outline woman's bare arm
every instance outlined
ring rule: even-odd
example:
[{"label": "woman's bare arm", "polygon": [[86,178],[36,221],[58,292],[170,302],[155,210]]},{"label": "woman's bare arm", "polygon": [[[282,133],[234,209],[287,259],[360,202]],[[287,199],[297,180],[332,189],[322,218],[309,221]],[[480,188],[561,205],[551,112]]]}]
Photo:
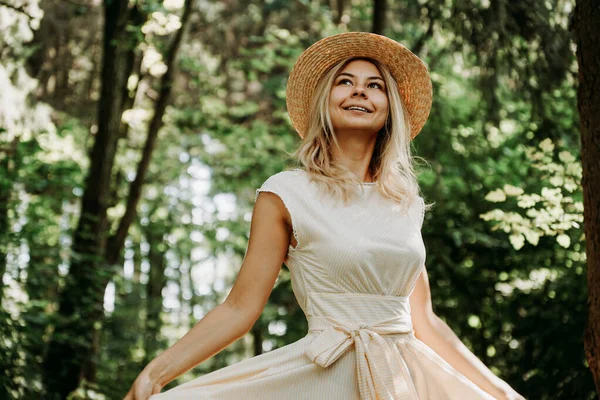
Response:
[{"label": "woman's bare arm", "polygon": [[125,399],[145,400],[152,394],[158,393],[162,387],[185,372],[216,354],[246,334],[251,328],[263,310],[273,287],[290,243],[291,231],[291,219],[287,210],[279,197],[272,193],[266,192],[259,195],[255,205],[251,223],[250,236],[246,254],[233,288],[224,302],[212,310],[176,343],[150,362],[135,382]]},{"label": "woman's bare arm", "polygon": [[447,324],[434,313],[432,306],[429,282],[425,267],[417,280],[415,288],[410,297],[411,315],[416,337],[427,345],[453,367],[483,390],[498,399],[525,400],[522,396],[517,393],[505,382],[498,377],[465,346]]}]

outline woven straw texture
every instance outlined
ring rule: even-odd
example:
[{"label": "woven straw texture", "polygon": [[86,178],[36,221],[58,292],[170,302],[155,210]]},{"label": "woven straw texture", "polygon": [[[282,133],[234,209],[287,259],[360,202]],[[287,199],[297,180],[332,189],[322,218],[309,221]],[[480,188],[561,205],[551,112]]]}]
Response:
[{"label": "woven straw texture", "polygon": [[400,93],[407,111],[411,128],[411,139],[415,137],[421,130],[428,118],[432,102],[432,86],[430,77],[426,66],[417,56],[404,46],[393,40],[384,36],[363,32],[349,32],[335,35],[322,39],[311,46],[302,53],[293,68],[288,81],[286,92],[287,109],[294,127],[302,138],[308,127],[310,103],[318,81],[327,71],[340,61],[352,57],[363,57],[375,59],[388,67],[398,83]]}]

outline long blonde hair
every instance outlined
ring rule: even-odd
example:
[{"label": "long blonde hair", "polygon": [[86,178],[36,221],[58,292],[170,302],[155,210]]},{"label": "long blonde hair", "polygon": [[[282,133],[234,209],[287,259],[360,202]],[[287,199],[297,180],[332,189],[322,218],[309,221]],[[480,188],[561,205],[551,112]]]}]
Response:
[{"label": "long blonde hair", "polygon": [[363,189],[360,180],[342,163],[334,159],[332,152],[332,146],[340,147],[334,132],[329,111],[329,93],[335,79],[343,68],[350,62],[357,59],[364,59],[374,64],[382,74],[387,90],[389,109],[387,120],[384,126],[378,133],[369,168],[373,180],[377,182],[379,192],[384,196],[398,203],[405,213],[419,194],[419,188],[415,172],[413,168],[411,152],[410,125],[396,81],[387,67],[375,60],[362,58],[349,58],[338,63],[322,76],[318,83],[313,96],[309,112],[309,125],[302,142],[292,155],[304,168],[312,180],[316,182],[329,193],[348,202],[359,193],[358,188]]}]

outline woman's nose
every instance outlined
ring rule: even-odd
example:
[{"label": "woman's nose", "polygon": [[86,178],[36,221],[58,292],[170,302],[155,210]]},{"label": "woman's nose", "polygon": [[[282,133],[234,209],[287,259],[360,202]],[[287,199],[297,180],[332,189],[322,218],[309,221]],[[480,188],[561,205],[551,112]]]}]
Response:
[{"label": "woman's nose", "polygon": [[357,96],[366,97],[366,93],[363,86],[361,85],[356,85],[354,89],[353,96]]}]

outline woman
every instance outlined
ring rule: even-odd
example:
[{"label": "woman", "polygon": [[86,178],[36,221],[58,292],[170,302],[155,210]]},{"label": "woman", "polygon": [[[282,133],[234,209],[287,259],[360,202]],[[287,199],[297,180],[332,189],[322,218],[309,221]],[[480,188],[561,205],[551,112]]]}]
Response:
[{"label": "woman", "polygon": [[[416,399],[524,399],[506,383],[497,377],[462,344],[447,325],[433,313],[425,264],[425,248],[420,234],[425,208],[411,163],[410,140],[419,133],[429,114],[431,103],[431,83],[427,69],[418,57],[393,40],[378,35],[356,32],[331,36],[314,44],[301,55],[290,75],[287,90],[288,111],[293,124],[303,140],[295,155],[305,168],[282,172],[270,177],[257,192],[248,248],[239,275],[226,301],[210,312],[186,335],[147,366],[137,379],[125,399],[294,399]],[[161,388],[176,377],[215,354],[248,332],[262,311],[284,261],[291,271],[294,294],[308,319],[309,333],[297,342],[213,372],[159,395]]]}]

